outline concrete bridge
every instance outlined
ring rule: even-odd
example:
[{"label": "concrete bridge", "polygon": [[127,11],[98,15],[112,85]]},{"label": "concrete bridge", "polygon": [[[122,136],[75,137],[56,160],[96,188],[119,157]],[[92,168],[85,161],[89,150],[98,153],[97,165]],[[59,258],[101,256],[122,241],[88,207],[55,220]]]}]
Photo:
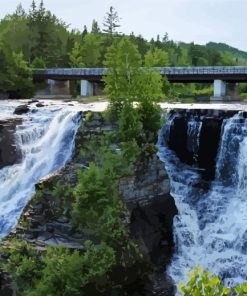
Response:
[{"label": "concrete bridge", "polygon": [[[214,96],[210,99],[220,101],[234,99],[238,98],[236,83],[247,82],[247,67],[238,66],[234,67],[223,66],[221,67],[158,67],[154,68],[164,76],[172,83],[214,83]],[[34,81],[39,81],[48,79],[57,82],[52,84],[63,84],[67,81],[72,80],[81,80],[81,95],[84,96],[93,95],[95,84],[102,83],[102,77],[106,74],[107,70],[106,68],[65,68],[63,69],[33,69],[33,75]]]}]

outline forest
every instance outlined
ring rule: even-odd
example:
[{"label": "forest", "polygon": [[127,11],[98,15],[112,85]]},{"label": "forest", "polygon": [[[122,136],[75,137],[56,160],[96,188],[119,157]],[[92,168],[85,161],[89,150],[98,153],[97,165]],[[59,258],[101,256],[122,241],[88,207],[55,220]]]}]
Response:
[{"label": "forest", "polygon": [[[163,36],[158,35],[149,41],[140,35],[136,36],[132,33],[128,37],[121,33],[121,21],[117,11],[111,6],[106,14],[102,25],[93,19],[91,28],[82,25],[82,30],[72,29],[63,21],[50,11],[46,9],[43,0],[38,3],[33,1],[28,11],[24,10],[20,3],[14,13],[6,15],[0,22],[0,89],[2,93],[6,93],[12,98],[31,97],[34,90],[31,77],[31,68],[72,67],[104,67],[107,50],[113,45],[118,43],[123,37],[127,37],[137,48],[142,58],[143,64],[148,63],[149,55],[155,55],[155,61],[153,66],[222,66],[245,65],[247,61],[246,53],[233,48],[227,45],[210,42],[206,45],[200,45],[192,43],[175,42],[169,38],[168,33],[164,32]],[[202,95],[212,95],[212,89],[211,85],[190,84],[186,85],[178,84],[171,86],[167,82],[163,89],[169,99],[175,100],[183,94]]]}]

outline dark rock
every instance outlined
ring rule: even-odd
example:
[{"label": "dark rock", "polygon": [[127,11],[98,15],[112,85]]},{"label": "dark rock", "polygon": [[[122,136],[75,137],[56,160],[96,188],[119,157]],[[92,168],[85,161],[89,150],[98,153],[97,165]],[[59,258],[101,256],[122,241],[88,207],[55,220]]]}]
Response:
[{"label": "dark rock", "polygon": [[38,103],[40,101],[37,99],[32,98],[34,99],[28,101],[27,104]]},{"label": "dark rock", "polygon": [[26,113],[30,110],[28,105],[27,104],[25,105],[21,105],[17,106],[14,112],[14,114],[19,115],[25,114]]},{"label": "dark rock", "polygon": [[150,282],[148,287],[148,291],[145,295],[164,295],[169,296],[174,295],[174,285],[164,272],[167,265],[170,262],[174,246],[172,230],[173,222],[173,218],[177,213],[177,209],[173,198],[170,194],[170,185],[166,171],[162,162],[155,155],[147,165],[140,164],[135,175],[124,178],[120,180],[119,185],[120,191],[125,202],[130,212],[129,225],[131,236],[137,241],[142,251],[149,259],[152,264],[155,272],[150,274]]},{"label": "dark rock", "polygon": [[18,118],[12,118],[4,120],[0,120],[0,168],[17,163],[21,158],[21,153],[16,145],[15,133],[17,125],[21,124],[22,120]]},{"label": "dark rock", "polygon": [[37,102],[36,107],[43,107],[46,106],[42,103],[38,103]]}]

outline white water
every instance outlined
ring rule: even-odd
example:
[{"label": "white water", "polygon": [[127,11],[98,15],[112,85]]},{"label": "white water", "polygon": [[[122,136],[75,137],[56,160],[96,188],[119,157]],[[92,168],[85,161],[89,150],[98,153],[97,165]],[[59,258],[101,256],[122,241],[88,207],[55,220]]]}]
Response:
[{"label": "white water", "polygon": [[[187,281],[189,271],[199,264],[220,276],[226,285],[232,286],[247,280],[247,120],[240,114],[223,121],[221,139],[217,157],[216,172],[216,177],[208,191],[192,186],[200,181],[200,175],[191,167],[181,163],[174,153],[167,146],[166,142],[169,137],[170,126],[174,122],[172,117],[161,131],[158,145],[160,158],[164,162],[171,181],[171,193],[175,200],[179,213],[174,219],[174,236],[176,249],[168,272],[177,284],[180,280]],[[199,139],[200,133],[199,123],[195,124],[190,123],[188,131],[188,135]],[[194,143],[196,141],[189,139]]]},{"label": "white water", "polygon": [[[71,107],[64,105],[55,104],[40,108],[33,106],[28,114],[21,116],[23,119],[23,123],[17,127],[16,134],[16,139],[17,145],[22,155],[22,159],[20,163],[0,169],[0,237],[6,236],[16,224],[23,209],[31,197],[35,190],[35,185],[40,179],[49,174],[64,166],[71,156],[73,151],[75,134],[80,124],[81,115]],[[1,103],[0,119],[12,116],[15,107],[21,103],[17,102],[9,102],[5,101]]]}]

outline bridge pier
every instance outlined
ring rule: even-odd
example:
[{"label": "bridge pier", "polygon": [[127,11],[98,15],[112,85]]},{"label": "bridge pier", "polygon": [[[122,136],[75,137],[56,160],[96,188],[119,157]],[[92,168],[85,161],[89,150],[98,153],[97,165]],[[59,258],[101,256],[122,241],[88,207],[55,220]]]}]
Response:
[{"label": "bridge pier", "polygon": [[222,101],[226,100],[226,82],[225,82],[221,80],[214,80],[214,93],[213,97],[210,98],[211,101]]},{"label": "bridge pier", "polygon": [[210,101],[214,102],[217,101],[231,101],[233,100],[237,101],[241,100],[239,93],[238,86],[238,84],[236,83],[226,83],[225,81],[221,80],[214,80],[214,93],[213,97],[210,98]]},{"label": "bridge pier", "polygon": [[66,96],[70,95],[70,93],[69,80],[64,81],[56,80],[48,80],[48,82],[50,86],[50,94],[53,95],[66,95]]},{"label": "bridge pier", "polygon": [[81,86],[80,95],[83,96],[93,96],[94,94],[94,87],[92,82],[85,80],[81,80]]},{"label": "bridge pier", "polygon": [[36,83],[36,89],[35,98],[54,98],[54,96],[58,96],[60,98],[66,98],[71,97],[70,93],[69,80],[58,80],[46,79],[48,80],[40,81],[38,82],[40,83]]}]

